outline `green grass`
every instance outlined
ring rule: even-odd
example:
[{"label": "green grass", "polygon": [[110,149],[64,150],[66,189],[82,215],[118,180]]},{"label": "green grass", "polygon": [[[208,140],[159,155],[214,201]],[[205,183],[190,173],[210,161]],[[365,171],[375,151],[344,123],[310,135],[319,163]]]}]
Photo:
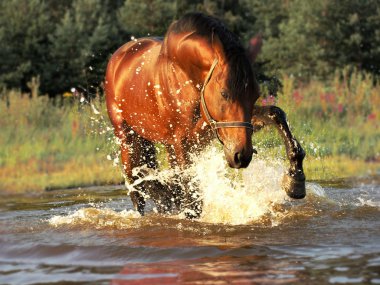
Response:
[{"label": "green grass", "polygon": [[[53,100],[43,96],[32,98],[17,91],[4,91],[0,103],[0,192],[14,193],[28,191],[42,191],[46,189],[117,183],[123,181],[120,168],[107,159],[107,154],[117,158],[117,149],[113,141],[113,133],[106,114],[105,105],[101,99],[95,99],[92,106],[88,103],[80,103],[79,98],[65,97]],[[380,138],[379,125],[380,87],[373,84],[373,80],[369,76],[356,73],[349,75],[344,72],[325,82],[313,81],[305,85],[294,81],[291,77],[283,76],[283,90],[275,100],[277,105],[286,111],[292,130],[306,151],[305,170],[307,177],[314,180],[329,179],[368,174],[379,173],[380,157]],[[274,129],[266,128],[254,135],[253,140],[255,146],[272,156],[285,157],[285,149],[280,137]],[[269,99],[262,99],[258,104],[264,104]],[[100,112],[94,111],[94,107]]]},{"label": "green grass", "polygon": [[[72,98],[65,98],[55,101],[43,96],[31,99],[28,95],[13,91],[8,93],[8,105],[6,100],[0,100],[0,113],[3,114],[0,119],[1,134],[0,141],[0,191],[10,192],[29,191],[40,191],[51,188],[118,183],[122,182],[122,176],[119,168],[113,166],[106,158],[107,154],[116,152],[112,143],[113,135],[104,113],[105,107],[98,108],[104,112],[95,115],[89,104],[80,104]],[[93,104],[100,106],[100,102],[95,100]]]},{"label": "green grass", "polygon": [[[325,82],[313,81],[306,85],[296,81],[291,77],[283,76],[283,90],[275,100],[277,105],[284,109],[287,114],[292,130],[309,155],[316,157],[344,156],[352,159],[371,160],[380,160],[380,134],[379,129],[380,107],[380,86],[373,83],[374,79],[367,75],[356,72],[349,75],[343,71],[330,80]],[[256,135],[264,145],[275,146],[283,145],[278,135],[274,139],[267,133]]]}]

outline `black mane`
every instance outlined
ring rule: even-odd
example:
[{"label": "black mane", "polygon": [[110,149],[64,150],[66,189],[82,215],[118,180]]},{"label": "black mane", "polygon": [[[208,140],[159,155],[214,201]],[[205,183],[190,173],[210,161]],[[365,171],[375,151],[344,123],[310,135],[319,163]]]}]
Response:
[{"label": "black mane", "polygon": [[199,34],[211,38],[213,34],[217,35],[223,46],[224,53],[228,63],[230,72],[229,73],[227,81],[227,86],[232,94],[229,94],[230,99],[234,100],[239,96],[244,96],[246,93],[246,89],[252,87],[253,75],[252,69],[246,51],[235,34],[228,30],[227,28],[219,19],[199,13],[190,13],[187,14],[172,25],[170,31],[177,33],[182,33],[196,30],[195,31]]}]

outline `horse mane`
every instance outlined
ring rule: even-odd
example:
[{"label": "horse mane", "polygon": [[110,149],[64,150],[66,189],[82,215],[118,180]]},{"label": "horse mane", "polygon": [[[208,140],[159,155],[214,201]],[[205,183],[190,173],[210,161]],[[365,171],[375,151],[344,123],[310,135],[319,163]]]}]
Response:
[{"label": "horse mane", "polygon": [[207,37],[211,39],[215,34],[220,39],[229,68],[229,72],[227,80],[227,86],[231,92],[229,95],[229,99],[234,100],[240,96],[246,94],[246,88],[252,88],[253,84],[253,73],[251,65],[245,49],[240,42],[237,36],[229,30],[227,28],[219,19],[200,13],[188,13],[169,27],[168,34],[171,32],[178,33],[182,33],[194,31],[199,35]]}]

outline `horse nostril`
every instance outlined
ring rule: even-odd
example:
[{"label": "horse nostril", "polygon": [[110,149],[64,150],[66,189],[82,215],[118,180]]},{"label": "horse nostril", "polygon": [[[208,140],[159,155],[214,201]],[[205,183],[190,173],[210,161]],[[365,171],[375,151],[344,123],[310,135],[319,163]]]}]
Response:
[{"label": "horse nostril", "polygon": [[237,164],[235,165],[240,165],[240,164],[242,160],[242,156],[241,152],[236,152],[238,153],[235,153],[234,158],[234,162]]},{"label": "horse nostril", "polygon": [[241,152],[237,152],[235,153],[233,159],[234,157],[233,163],[234,161],[234,166],[231,167],[238,168],[246,168],[250,164],[252,157],[252,153],[249,155],[245,154],[242,150]]}]

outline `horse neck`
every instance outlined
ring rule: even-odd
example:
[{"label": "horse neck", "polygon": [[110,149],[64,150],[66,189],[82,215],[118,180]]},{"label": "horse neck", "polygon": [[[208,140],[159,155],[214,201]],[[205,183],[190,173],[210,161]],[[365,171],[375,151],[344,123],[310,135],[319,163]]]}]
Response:
[{"label": "horse neck", "polygon": [[161,55],[166,55],[167,59],[180,67],[182,71],[186,73],[193,81],[202,84],[215,58],[217,58],[220,63],[225,62],[225,58],[221,41],[217,36],[213,36],[212,39],[199,34],[195,31],[178,34],[170,32],[165,37],[161,51]]},{"label": "horse neck", "polygon": [[[158,60],[158,68],[156,72],[159,74],[160,84],[169,88],[178,88],[178,84],[182,84],[187,81],[191,81],[195,88],[204,84],[207,75],[214,60],[218,59],[219,65],[227,64],[224,54],[222,45],[218,37],[214,37],[210,44],[209,40],[201,37],[194,32],[190,32],[183,35],[178,35],[170,33],[166,36],[162,44]],[[190,49],[177,48],[180,46],[191,46]],[[183,45],[184,41],[192,41],[191,44]],[[199,92],[196,92],[200,98],[200,88],[197,88]],[[197,41],[201,41],[203,43],[197,45]],[[204,57],[199,57],[199,55],[203,55]]]},{"label": "horse neck", "polygon": [[[158,79],[160,86],[167,90],[171,90],[175,94],[176,91],[182,88],[185,83],[188,84],[192,83],[195,87],[200,79],[196,72],[190,72],[182,67],[180,63],[181,63],[182,59],[170,53],[164,42],[159,55],[158,56],[155,72],[155,77]],[[190,97],[193,94],[189,94]]]}]

